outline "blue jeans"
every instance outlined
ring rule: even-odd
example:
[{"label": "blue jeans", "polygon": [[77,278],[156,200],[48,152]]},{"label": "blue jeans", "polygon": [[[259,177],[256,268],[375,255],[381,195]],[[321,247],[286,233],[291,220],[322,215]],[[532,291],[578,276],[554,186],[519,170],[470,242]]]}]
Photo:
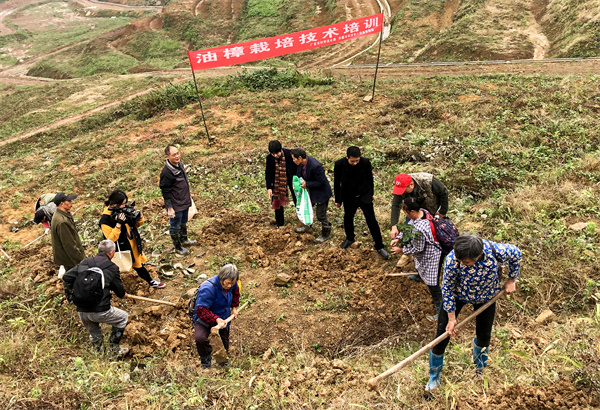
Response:
[{"label": "blue jeans", "polygon": [[180,231],[181,227],[186,225],[188,220],[188,208],[183,211],[176,212],[174,217],[169,219],[170,224],[169,231],[170,235],[175,235]]}]

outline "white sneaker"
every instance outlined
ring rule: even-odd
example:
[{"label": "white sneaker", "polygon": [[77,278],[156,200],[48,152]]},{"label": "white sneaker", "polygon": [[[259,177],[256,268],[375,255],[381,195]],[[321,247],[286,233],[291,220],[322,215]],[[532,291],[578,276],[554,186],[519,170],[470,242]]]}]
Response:
[{"label": "white sneaker", "polygon": [[166,285],[162,282],[157,281],[159,280],[154,279],[148,284],[153,288],[160,289],[161,289],[165,287]]}]

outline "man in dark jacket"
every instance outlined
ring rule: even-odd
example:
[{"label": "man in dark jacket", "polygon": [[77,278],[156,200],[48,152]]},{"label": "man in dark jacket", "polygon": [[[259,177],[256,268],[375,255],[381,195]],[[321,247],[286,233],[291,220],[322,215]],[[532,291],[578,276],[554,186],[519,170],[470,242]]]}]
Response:
[{"label": "man in dark jacket", "polygon": [[373,203],[374,189],[374,182],[372,168],[369,159],[361,157],[360,147],[352,146],[347,149],[347,156],[335,162],[334,169],[334,185],[335,203],[338,208],[344,206],[344,225],[346,238],[341,245],[341,249],[346,249],[355,241],[354,226],[354,217],[358,208],[362,209],[369,230],[375,242],[375,249],[385,260],[389,259],[389,253],[385,250],[381,233],[374,211]]},{"label": "man in dark jacket", "polygon": [[395,239],[399,233],[397,226],[402,205],[405,198],[410,197],[417,199],[422,205],[422,207],[426,209],[433,215],[438,215],[441,217],[445,217],[448,211],[448,191],[444,184],[431,174],[427,173],[415,173],[411,174],[398,174],[395,179],[393,191],[393,197],[391,213],[391,238]]},{"label": "man in dark jacket", "polygon": [[175,146],[169,145],[165,149],[166,163],[161,173],[159,187],[160,187],[170,221],[169,233],[170,233],[176,252],[182,255],[186,255],[190,252],[182,245],[195,245],[197,241],[189,240],[187,231],[188,211],[192,203],[187,175],[182,162],[180,152]]},{"label": "man in dark jacket", "polygon": [[267,193],[269,199],[275,212],[275,216],[277,228],[284,226],[284,206],[289,202],[288,197],[288,187],[291,194],[292,200],[296,205],[296,198],[292,183],[293,177],[296,173],[296,166],[292,159],[290,150],[282,147],[281,143],[277,140],[271,140],[268,146],[269,154],[266,159],[265,178]]},{"label": "man in dark jacket", "polygon": [[[291,154],[293,161],[297,166],[296,176],[303,178],[301,187],[308,190],[312,205],[316,205],[316,218],[322,223],[322,234],[315,240],[319,243],[325,242],[329,238],[332,228],[332,224],[328,221],[327,216],[328,203],[332,195],[331,186],[325,174],[322,164],[314,158],[307,155],[304,149],[298,148],[291,149]],[[306,225],[295,229],[299,233],[307,233],[312,231],[312,227]]]},{"label": "man in dark jacket", "polygon": [[112,325],[110,340],[112,351],[120,356],[124,356],[128,353],[128,348],[120,348],[119,344],[128,321],[128,313],[111,305],[111,290],[119,297],[124,299],[127,295],[120,277],[118,266],[111,261],[115,253],[115,243],[110,240],[104,240],[99,243],[97,256],[83,260],[80,264],[66,272],[63,277],[63,282],[67,299],[72,303],[75,283],[78,276],[83,274],[89,268],[96,267],[102,270],[104,278],[104,287],[101,299],[98,303],[93,305],[81,303],[76,304],[80,320],[89,333],[92,344],[99,352],[103,343],[103,334],[100,322]]},{"label": "man in dark jacket", "polygon": [[78,196],[73,194],[69,195],[61,192],[55,195],[54,202],[57,207],[52,220],[51,229],[51,239],[54,263],[58,265],[63,265],[67,271],[75,266],[85,258],[85,253],[72,216],[70,210],[73,204],[72,201]]}]

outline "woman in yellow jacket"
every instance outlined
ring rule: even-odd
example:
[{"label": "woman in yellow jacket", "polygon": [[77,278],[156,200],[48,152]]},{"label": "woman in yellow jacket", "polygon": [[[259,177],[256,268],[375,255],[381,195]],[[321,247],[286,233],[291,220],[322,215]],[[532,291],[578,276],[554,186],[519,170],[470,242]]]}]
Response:
[{"label": "woman in yellow jacket", "polygon": [[138,276],[148,282],[149,286],[155,288],[164,288],[165,284],[155,279],[152,279],[148,271],[143,265],[147,260],[143,253],[142,241],[137,228],[143,224],[144,220],[140,211],[135,211],[133,206],[134,204],[127,206],[128,198],[126,194],[121,190],[114,190],[105,202],[105,207],[99,222],[100,227],[105,238],[117,243],[121,251],[131,250],[133,265],[133,269],[137,272]]}]

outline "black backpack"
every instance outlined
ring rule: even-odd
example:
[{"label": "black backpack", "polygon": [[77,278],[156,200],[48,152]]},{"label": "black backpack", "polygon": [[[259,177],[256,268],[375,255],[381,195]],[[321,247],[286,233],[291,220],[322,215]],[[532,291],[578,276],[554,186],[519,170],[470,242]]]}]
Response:
[{"label": "black backpack", "polygon": [[199,287],[198,287],[191,298],[189,300],[188,298],[187,308],[186,314],[193,320],[193,317],[195,313],[195,307],[198,296],[199,291]]},{"label": "black backpack", "polygon": [[103,270],[99,267],[94,266],[90,267],[81,263],[78,267],[78,273],[73,286],[72,301],[76,306],[85,308],[94,307],[100,303],[104,294],[104,289],[106,285],[105,276]]}]

